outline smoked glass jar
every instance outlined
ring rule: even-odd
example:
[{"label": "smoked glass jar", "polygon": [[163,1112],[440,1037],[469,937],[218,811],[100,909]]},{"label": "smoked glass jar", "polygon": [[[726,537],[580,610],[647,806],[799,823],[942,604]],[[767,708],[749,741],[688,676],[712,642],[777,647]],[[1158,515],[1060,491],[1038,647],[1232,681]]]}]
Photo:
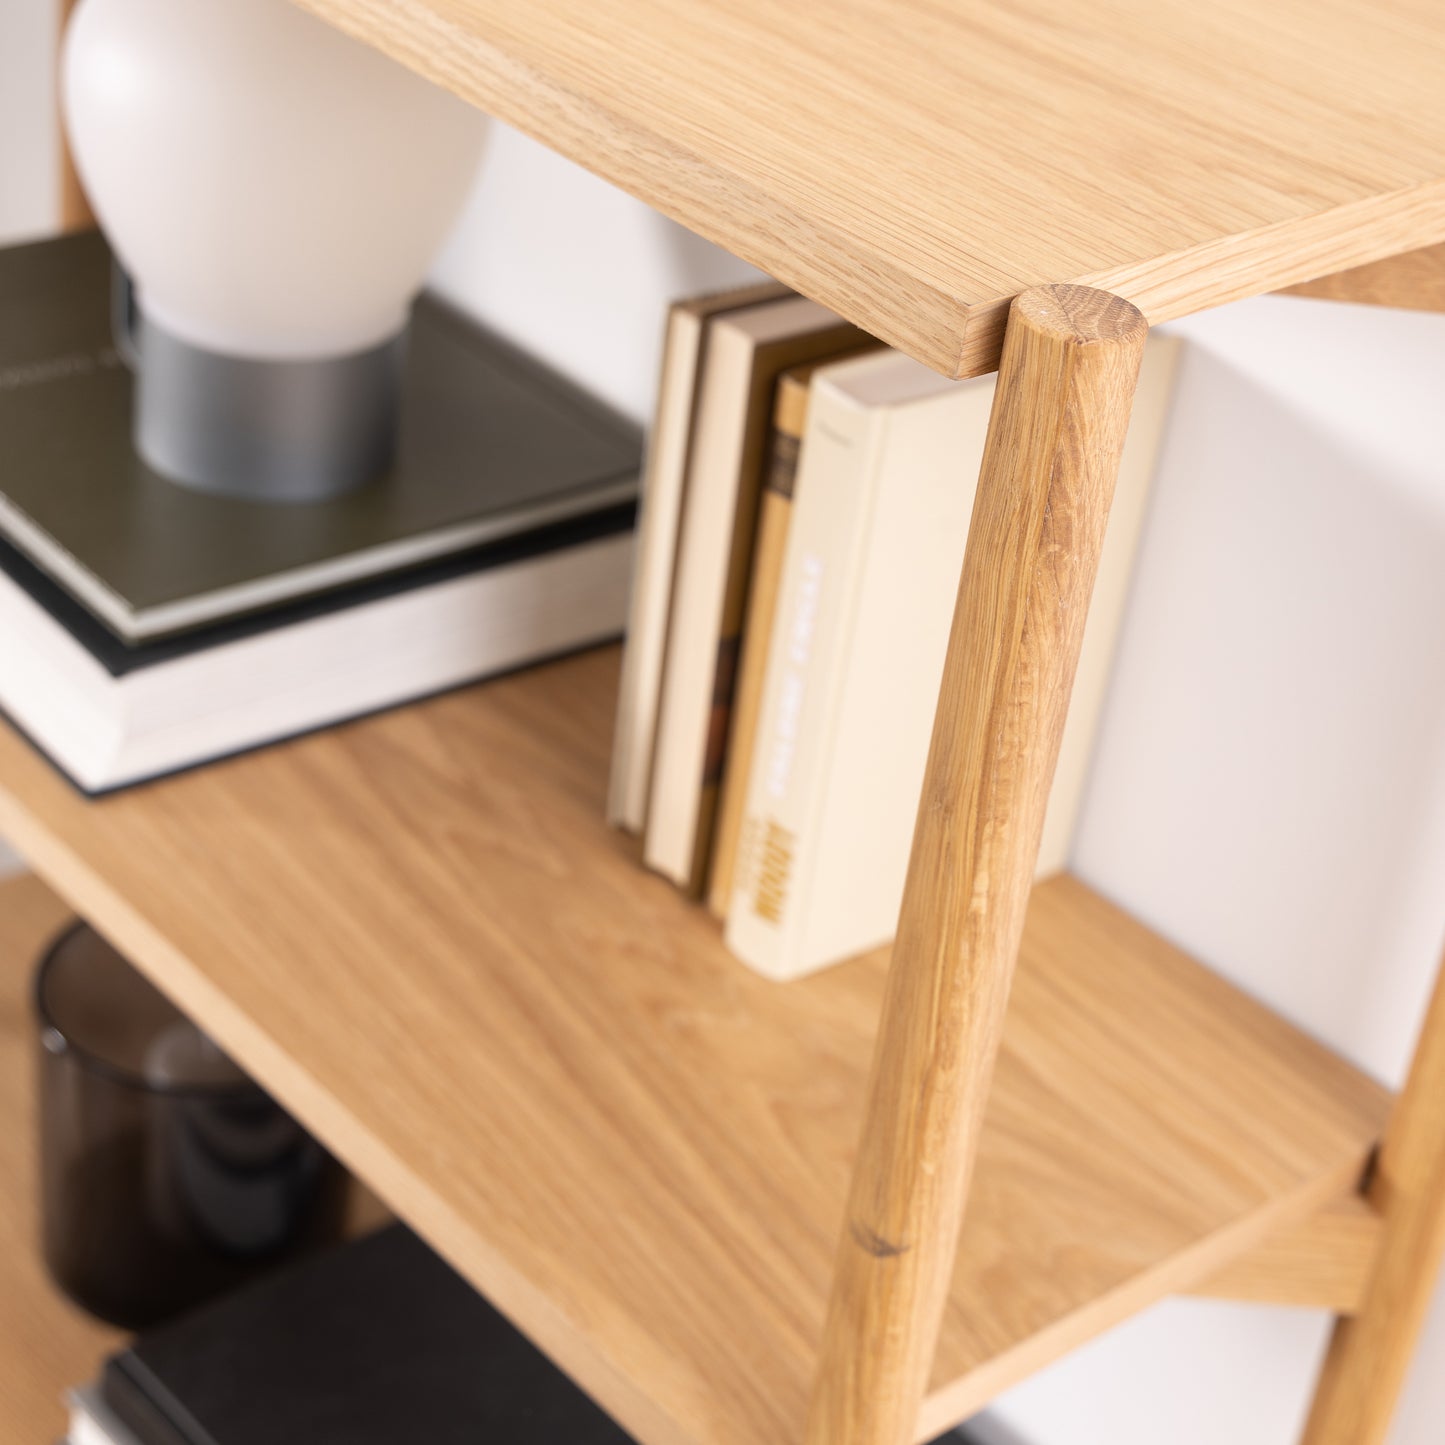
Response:
[{"label": "smoked glass jar", "polygon": [[34,992],[38,1025],[42,1228],[45,1262],[58,1285],[78,1304],[110,1323],[134,1330],[148,1327],[204,1301],[307,1249],[339,1237],[346,1178],[327,1152],[95,931],[80,923],[57,939],[40,963]]}]

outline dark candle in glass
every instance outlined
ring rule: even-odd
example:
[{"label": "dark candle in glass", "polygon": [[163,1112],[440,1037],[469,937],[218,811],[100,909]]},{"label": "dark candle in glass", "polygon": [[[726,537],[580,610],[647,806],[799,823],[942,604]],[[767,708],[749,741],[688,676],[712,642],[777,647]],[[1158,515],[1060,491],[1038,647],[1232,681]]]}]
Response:
[{"label": "dark candle in glass", "polygon": [[81,923],[60,937],[39,964],[35,997],[40,1034],[40,1131],[43,1239],[46,1262],[59,1287],[92,1314],[128,1329],[143,1329],[220,1293],[307,1248],[339,1237],[346,1178],[327,1152],[94,931]]}]

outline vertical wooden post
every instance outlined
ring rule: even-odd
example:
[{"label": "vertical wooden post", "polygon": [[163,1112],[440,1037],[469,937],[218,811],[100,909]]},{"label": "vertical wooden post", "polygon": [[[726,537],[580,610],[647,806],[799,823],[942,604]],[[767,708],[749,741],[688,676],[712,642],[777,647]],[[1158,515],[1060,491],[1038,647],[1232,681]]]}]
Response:
[{"label": "vertical wooden post", "polygon": [[[60,194],[59,203],[60,230],[67,232],[94,226],[95,219],[75,168],[59,105],[57,103],[57,127]],[[58,11],[58,22],[62,42],[65,27],[78,0],[60,0]],[[57,51],[57,101],[59,94],[59,51]]]},{"label": "vertical wooden post", "polygon": [[1017,297],[1010,314],[872,1070],[859,1156],[855,1168],[806,1435],[807,1445],[908,1445],[913,1439],[949,1286],[961,1217],[997,1051],[1057,754],[1147,328],[1139,310],[1117,297],[1083,287],[1050,285]]},{"label": "vertical wooden post", "polygon": [[1445,1253],[1445,968],[1443,964],[1407,1079],[1382,1145],[1367,1194],[1384,1219],[1383,1236],[1373,1276],[1359,1312],[1337,1322],[1305,1432],[1303,1445],[1383,1445]]}]

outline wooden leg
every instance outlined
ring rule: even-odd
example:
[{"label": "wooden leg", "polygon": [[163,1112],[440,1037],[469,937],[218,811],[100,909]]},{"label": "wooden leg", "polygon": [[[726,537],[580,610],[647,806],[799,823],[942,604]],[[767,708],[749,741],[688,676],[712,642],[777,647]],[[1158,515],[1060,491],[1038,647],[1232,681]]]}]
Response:
[{"label": "wooden leg", "polygon": [[1120,298],[1082,287],[1053,286],[1020,295],[1011,311],[951,636],[854,1174],[807,1430],[807,1445],[906,1445],[914,1439],[956,1251],[958,1229],[995,1060],[1056,758],[1147,328],[1141,313]]},{"label": "wooden leg", "polygon": [[1358,1313],[1337,1323],[1305,1432],[1303,1445],[1383,1445],[1445,1251],[1445,969],[1443,965],[1405,1086],[1388,1129],[1368,1191],[1371,1202],[1384,1217],[1383,1237],[1374,1272]]}]

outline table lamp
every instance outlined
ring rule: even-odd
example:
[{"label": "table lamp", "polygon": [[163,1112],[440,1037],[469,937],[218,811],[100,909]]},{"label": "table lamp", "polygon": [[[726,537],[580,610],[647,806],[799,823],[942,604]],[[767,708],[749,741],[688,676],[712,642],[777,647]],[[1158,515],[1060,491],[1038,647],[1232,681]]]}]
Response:
[{"label": "table lamp", "polygon": [[393,456],[401,364],[410,303],[463,202],[479,158],[486,118],[459,100],[283,0],[81,0],[67,30],[62,65],[63,109],[76,166],[104,232],[133,290],[122,314],[117,343],[136,373],[134,435],[138,452],[155,471],[187,486],[258,499],[308,502],[349,490],[385,472]]}]

